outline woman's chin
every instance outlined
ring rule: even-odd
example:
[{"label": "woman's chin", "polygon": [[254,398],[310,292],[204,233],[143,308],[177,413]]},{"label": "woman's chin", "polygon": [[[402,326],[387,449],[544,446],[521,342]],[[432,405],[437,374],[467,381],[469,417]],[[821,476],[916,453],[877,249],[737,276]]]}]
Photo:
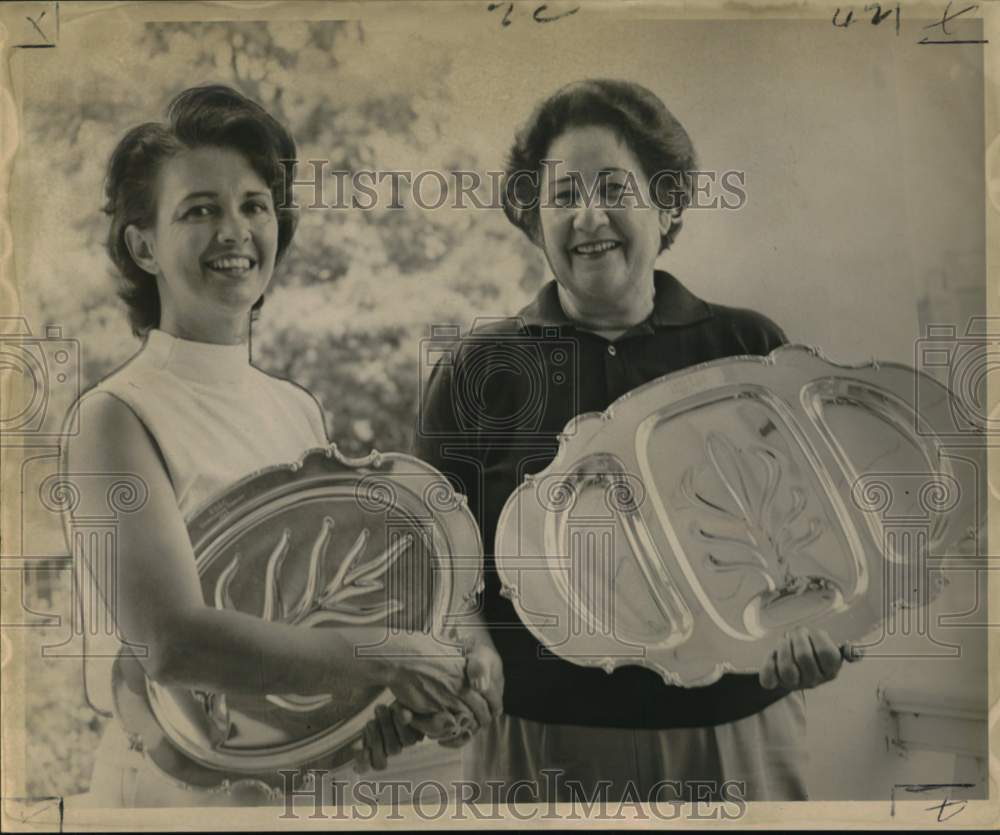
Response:
[{"label": "woman's chin", "polygon": [[267,286],[255,281],[246,283],[234,283],[227,287],[220,287],[217,296],[219,307],[231,315],[245,317],[249,314],[253,306],[263,294]]},{"label": "woman's chin", "polygon": [[601,267],[575,267],[567,281],[561,283],[575,298],[580,303],[585,303],[587,307],[599,306],[605,308],[619,307],[630,292],[629,283],[619,268],[608,265]]},{"label": "woman's chin", "polygon": [[625,264],[621,248],[614,250],[608,251],[596,256],[588,256],[571,254],[569,258],[570,267],[574,273],[581,275],[587,275],[615,273],[625,269]]}]

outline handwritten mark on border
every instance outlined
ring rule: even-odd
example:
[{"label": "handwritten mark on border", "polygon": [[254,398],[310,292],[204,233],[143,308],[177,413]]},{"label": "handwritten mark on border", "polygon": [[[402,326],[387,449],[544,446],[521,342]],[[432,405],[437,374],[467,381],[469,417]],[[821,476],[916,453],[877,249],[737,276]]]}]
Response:
[{"label": "handwritten mark on border", "polygon": [[[19,823],[31,825],[34,831],[54,831],[50,827],[55,827],[55,831],[62,832],[64,827],[65,817],[65,802],[62,796],[23,797],[17,796],[0,796],[0,802],[3,808],[3,817]],[[58,815],[54,820],[50,815],[53,811]]]},{"label": "handwritten mark on border", "polygon": [[925,35],[918,43],[922,45],[976,44],[986,44],[989,40],[981,39],[955,39],[951,37],[953,33],[949,30],[947,24],[952,21],[969,12],[974,12],[979,8],[979,4],[971,4],[956,12],[951,12],[952,2],[949,0],[940,21],[923,27],[926,29],[933,29],[939,26],[942,35],[946,38],[932,39]]},{"label": "handwritten mark on border", "polygon": [[[534,22],[543,24],[550,23],[575,14],[580,10],[579,6],[560,12],[548,12],[550,6],[546,3],[540,3],[535,8],[531,16]],[[515,12],[514,2],[490,2],[486,7],[488,12],[493,12],[499,9],[504,9],[501,21],[501,28],[509,27],[512,23],[512,16]]]},{"label": "handwritten mark on border", "polygon": [[[989,43],[988,39],[976,38],[961,38],[953,37],[953,33],[948,24],[980,8],[978,3],[972,3],[957,11],[952,11],[953,0],[949,0],[943,10],[940,20],[923,27],[924,30],[939,29],[938,37],[923,36],[916,44],[921,45],[964,45],[977,44],[981,45]],[[895,34],[900,35],[901,11],[900,4],[896,3],[894,7],[883,9],[882,3],[867,3],[860,14],[871,14],[870,25],[878,26],[891,16],[895,16]],[[848,6],[846,12],[839,6],[834,11],[831,22],[834,27],[846,30],[853,24],[859,22],[861,17],[855,18],[855,10]]]},{"label": "handwritten mark on border", "polygon": [[891,805],[890,816],[895,817],[896,790],[902,790],[909,794],[924,794],[928,792],[944,791],[944,797],[940,804],[928,807],[925,811],[937,811],[937,822],[945,822],[961,812],[965,807],[968,801],[963,799],[952,799],[951,790],[956,789],[971,789],[975,787],[975,783],[933,783],[931,784],[895,784],[891,792]]},{"label": "handwritten mark on border", "polygon": [[59,39],[59,4],[58,0],[51,2],[41,2],[29,5],[30,13],[24,13],[22,30],[24,34],[21,42],[14,44],[14,48],[29,49],[36,49],[55,48]]}]

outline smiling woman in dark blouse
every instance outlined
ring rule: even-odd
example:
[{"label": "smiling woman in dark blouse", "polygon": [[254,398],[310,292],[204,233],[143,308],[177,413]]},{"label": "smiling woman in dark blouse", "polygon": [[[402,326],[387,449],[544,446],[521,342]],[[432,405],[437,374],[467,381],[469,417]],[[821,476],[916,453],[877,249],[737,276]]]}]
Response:
[{"label": "smiling woman in dark blouse", "polygon": [[[655,95],[638,84],[589,79],[566,86],[541,103],[515,141],[509,157],[505,213],[543,251],[555,277],[516,318],[490,324],[465,337],[450,363],[435,367],[421,409],[416,453],[450,475],[480,520],[487,556],[483,641],[492,643],[503,664],[505,715],[474,737],[465,754],[466,779],[535,781],[541,800],[570,800],[567,782],[577,780],[588,795],[601,780],[611,781],[612,797],[631,791],[652,799],[665,781],[711,781],[718,799],[727,780],[742,783],[741,795],[748,800],[805,800],[805,711],[802,690],[836,677],[843,661],[839,650],[822,631],[795,630],[768,658],[757,675],[727,674],[711,686],[688,689],[666,685],[657,673],[632,665],[610,673],[562,660],[542,646],[520,620],[511,602],[501,596],[492,551],[498,517],[508,497],[527,475],[547,467],[557,451],[559,432],[577,414],[603,410],[623,394],[657,377],[703,362],[738,355],[766,355],[786,341],[782,330],[760,313],[702,301],[654,262],[676,239],[689,198],[696,155],[686,131]],[[534,374],[516,373],[510,359],[511,341],[529,342],[540,368]],[[671,172],[671,196],[653,193],[654,172]],[[606,200],[582,199],[573,179]],[[542,776],[542,769],[561,769],[559,779]],[[490,386],[474,386],[489,373]],[[536,380],[547,381],[542,397]]]}]

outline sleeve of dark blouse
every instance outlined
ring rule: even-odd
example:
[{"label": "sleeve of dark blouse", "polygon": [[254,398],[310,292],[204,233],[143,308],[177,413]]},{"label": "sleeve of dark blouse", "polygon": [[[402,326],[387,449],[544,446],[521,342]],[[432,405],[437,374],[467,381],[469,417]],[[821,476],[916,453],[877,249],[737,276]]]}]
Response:
[{"label": "sleeve of dark blouse", "polygon": [[788,339],[782,328],[766,317],[762,316],[765,335],[766,353],[788,343]]},{"label": "sleeve of dark blouse", "polygon": [[788,342],[787,337],[782,328],[766,316],[755,311],[749,310],[731,309],[737,325],[735,330],[738,335],[738,349],[741,354],[766,356],[772,351]]},{"label": "sleeve of dark blouse", "polygon": [[427,383],[421,391],[412,454],[441,471],[449,480],[455,490],[467,497],[470,511],[480,520],[480,487],[481,471],[476,433],[461,428],[457,423],[453,406],[454,390],[454,369],[452,365],[439,362],[434,368]]}]

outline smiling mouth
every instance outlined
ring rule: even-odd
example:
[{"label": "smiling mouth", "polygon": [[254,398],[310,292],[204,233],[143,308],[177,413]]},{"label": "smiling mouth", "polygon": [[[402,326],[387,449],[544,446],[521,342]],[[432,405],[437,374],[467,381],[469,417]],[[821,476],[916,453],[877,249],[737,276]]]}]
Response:
[{"label": "smiling mouth", "polygon": [[239,275],[244,273],[256,266],[256,260],[245,256],[226,256],[206,262],[207,266],[214,271],[230,275]]},{"label": "smiling mouth", "polygon": [[580,244],[571,248],[570,252],[575,255],[588,258],[594,258],[602,256],[606,253],[620,248],[622,243],[615,241],[605,240]]}]

